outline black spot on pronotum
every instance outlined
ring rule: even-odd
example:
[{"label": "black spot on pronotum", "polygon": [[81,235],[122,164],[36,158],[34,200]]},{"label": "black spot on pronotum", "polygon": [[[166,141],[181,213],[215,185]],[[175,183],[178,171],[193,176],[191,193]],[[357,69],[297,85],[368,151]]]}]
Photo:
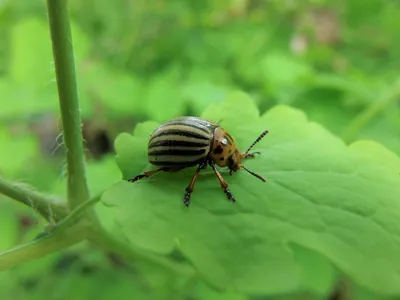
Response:
[{"label": "black spot on pronotum", "polygon": [[220,157],[220,159],[218,160],[223,161],[224,159],[224,157]]},{"label": "black spot on pronotum", "polygon": [[223,147],[222,149],[221,145],[219,145],[214,149],[213,153],[216,154],[221,154],[223,151]]}]

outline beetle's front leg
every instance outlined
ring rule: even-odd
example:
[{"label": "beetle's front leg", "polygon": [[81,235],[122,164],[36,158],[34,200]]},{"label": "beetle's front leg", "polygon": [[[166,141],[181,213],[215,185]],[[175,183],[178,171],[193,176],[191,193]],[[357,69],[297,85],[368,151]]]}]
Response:
[{"label": "beetle's front leg", "polygon": [[211,162],[209,163],[218,179],[221,185],[221,186],[224,190],[224,191],[228,198],[228,200],[230,200],[234,203],[236,202],[235,198],[231,192],[228,187],[228,185],[216,168],[213,162]]},{"label": "beetle's front leg", "polygon": [[187,208],[190,204],[190,200],[191,194],[193,191],[195,183],[197,179],[199,173],[202,168],[203,170],[206,166],[206,163],[201,163],[196,170],[188,186],[185,190],[186,192],[184,198],[184,204]]},{"label": "beetle's front leg", "polygon": [[139,180],[143,178],[147,178],[159,172],[163,171],[168,172],[172,172],[181,170],[183,168],[162,167],[159,168],[155,170],[143,172],[143,173],[136,176],[127,180],[130,182],[134,182]]}]

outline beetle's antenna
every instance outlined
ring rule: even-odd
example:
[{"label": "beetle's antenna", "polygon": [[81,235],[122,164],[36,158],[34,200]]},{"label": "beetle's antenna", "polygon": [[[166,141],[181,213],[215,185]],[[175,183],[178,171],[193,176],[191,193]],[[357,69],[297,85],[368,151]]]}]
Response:
[{"label": "beetle's antenna", "polygon": [[260,141],[269,131],[267,130],[265,130],[252,144],[243,155],[245,157],[247,157],[248,152],[252,149],[252,147]]},{"label": "beetle's antenna", "polygon": [[247,172],[261,180],[261,181],[266,182],[266,181],[262,176],[255,173],[251,171],[242,165],[239,165],[239,167],[245,169]]}]

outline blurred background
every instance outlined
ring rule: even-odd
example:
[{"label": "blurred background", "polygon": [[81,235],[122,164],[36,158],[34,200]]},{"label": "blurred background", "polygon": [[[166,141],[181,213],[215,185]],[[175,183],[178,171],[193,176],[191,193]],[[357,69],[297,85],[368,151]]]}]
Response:
[{"label": "blurred background", "polygon": [[[70,0],[70,10],[88,169],[89,184],[93,194],[101,191],[121,177],[114,160],[113,141],[120,131],[132,132],[136,123],[147,120],[165,121],[178,115],[199,115],[209,104],[221,102],[232,91],[241,90],[251,95],[262,113],[277,104],[286,104],[303,110],[311,120],[320,123],[347,143],[360,139],[372,139],[383,144],[395,153],[400,154],[400,0],[311,0],[305,1],[283,0],[220,0],[216,1],[154,0],[79,1]],[[2,0],[0,4],[0,176],[29,183],[39,190],[65,196],[65,165],[56,85],[45,1]],[[181,279],[151,265],[139,263],[133,267],[110,254],[95,250],[86,245],[53,255],[0,274],[0,296],[5,299],[71,299],[86,299],[88,295],[107,300],[112,295],[124,299],[133,296],[139,299],[246,299],[244,295],[216,293],[195,280],[183,285]],[[44,221],[34,212],[0,195],[0,251],[33,238],[43,228]]]}]

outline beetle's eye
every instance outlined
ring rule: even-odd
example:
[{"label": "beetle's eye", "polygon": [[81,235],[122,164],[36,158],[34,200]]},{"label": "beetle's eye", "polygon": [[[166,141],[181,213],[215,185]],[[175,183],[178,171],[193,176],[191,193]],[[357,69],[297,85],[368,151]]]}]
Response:
[{"label": "beetle's eye", "polygon": [[235,163],[233,158],[232,157],[231,155],[228,159],[228,162],[229,166],[233,166]]}]

